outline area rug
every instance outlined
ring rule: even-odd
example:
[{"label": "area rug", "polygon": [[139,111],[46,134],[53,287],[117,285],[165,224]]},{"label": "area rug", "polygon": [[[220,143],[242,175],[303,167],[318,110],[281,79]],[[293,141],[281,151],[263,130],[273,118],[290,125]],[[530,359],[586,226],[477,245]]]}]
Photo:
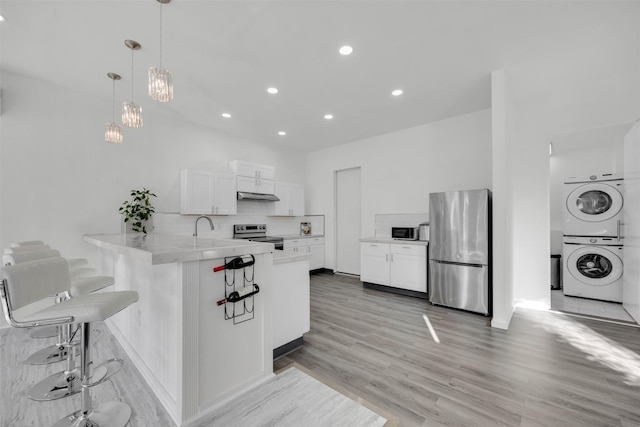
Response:
[{"label": "area rug", "polygon": [[245,427],[264,426],[279,426],[330,427],[342,426],[349,427],[387,427],[398,424],[393,420],[387,425],[388,420],[379,414],[341,393],[305,372],[303,367],[293,365],[285,369],[268,381],[216,409],[215,413],[211,414],[197,423],[197,427],[214,426],[241,426]]}]

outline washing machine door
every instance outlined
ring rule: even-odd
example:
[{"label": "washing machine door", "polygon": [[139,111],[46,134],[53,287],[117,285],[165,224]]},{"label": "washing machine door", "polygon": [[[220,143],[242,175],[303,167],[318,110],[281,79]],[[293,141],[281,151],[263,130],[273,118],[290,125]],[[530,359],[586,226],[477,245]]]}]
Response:
[{"label": "washing machine door", "polygon": [[572,190],[567,197],[566,203],[568,212],[575,217],[583,221],[594,222],[605,221],[611,219],[621,211],[623,206],[623,197],[620,191],[616,188],[605,183],[586,183]]},{"label": "washing machine door", "polygon": [[577,280],[587,285],[600,286],[606,286],[611,284],[618,280],[622,276],[623,270],[623,264],[621,259],[614,253],[605,247],[599,246],[580,246],[575,251],[570,254],[566,262],[570,274]]}]

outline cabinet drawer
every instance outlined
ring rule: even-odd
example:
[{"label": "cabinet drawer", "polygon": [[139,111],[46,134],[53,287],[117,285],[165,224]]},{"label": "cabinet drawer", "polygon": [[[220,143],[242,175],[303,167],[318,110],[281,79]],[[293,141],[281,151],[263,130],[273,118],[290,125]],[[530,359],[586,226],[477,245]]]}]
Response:
[{"label": "cabinet drawer", "polygon": [[414,255],[421,256],[426,256],[426,246],[418,245],[411,245],[391,244],[390,249],[391,253],[398,254]]},{"label": "cabinet drawer", "polygon": [[361,252],[366,255],[385,255],[389,253],[389,245],[384,243],[372,243],[366,242],[361,244]]},{"label": "cabinet drawer", "polygon": [[316,238],[309,238],[305,240],[309,243],[306,244],[313,245],[323,245],[324,243],[324,239],[323,237],[320,237]]}]

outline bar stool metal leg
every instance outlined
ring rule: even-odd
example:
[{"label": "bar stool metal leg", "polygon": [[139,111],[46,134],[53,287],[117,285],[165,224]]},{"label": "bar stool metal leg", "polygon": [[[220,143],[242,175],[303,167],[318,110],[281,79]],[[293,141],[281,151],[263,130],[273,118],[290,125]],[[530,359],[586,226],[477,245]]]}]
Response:
[{"label": "bar stool metal leg", "polygon": [[[63,326],[66,330],[65,347],[65,351],[67,364],[66,369],[50,376],[41,381],[31,388],[28,395],[30,399],[37,401],[46,401],[55,400],[73,395],[81,391],[82,385],[82,380],[80,372],[76,367],[75,359],[77,343],[71,343],[74,336],[73,324]],[[89,370],[87,374],[92,375],[92,381],[96,382],[102,379],[107,373],[107,367],[97,367],[92,374]]]},{"label": "bar stool metal leg", "polygon": [[91,327],[90,323],[82,323],[81,328],[82,337],[81,340],[81,358],[82,398],[81,409],[73,413],[58,421],[53,427],[125,427],[131,416],[131,409],[129,405],[121,402],[110,402],[102,403],[94,407],[92,403],[90,379],[90,367],[91,363],[90,350],[90,341]]}]

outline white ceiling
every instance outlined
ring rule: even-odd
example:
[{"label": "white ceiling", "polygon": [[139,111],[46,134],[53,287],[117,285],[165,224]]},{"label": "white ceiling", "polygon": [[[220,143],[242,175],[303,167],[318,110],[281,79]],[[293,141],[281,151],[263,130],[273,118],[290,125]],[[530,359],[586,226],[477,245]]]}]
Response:
[{"label": "white ceiling", "polygon": [[[549,79],[555,73],[566,78],[581,67],[595,67],[632,53],[619,50],[631,33],[629,23],[639,24],[637,18],[627,19],[630,11],[637,14],[637,3],[601,1],[576,2],[552,1],[312,1],[174,0],[163,8],[164,20],[163,63],[173,74],[176,100],[168,104],[157,104],[146,95],[146,68],[159,64],[159,3],[154,0],[89,0],[63,1],[1,0],[0,12],[7,20],[0,24],[2,69],[35,77],[87,92],[101,101],[111,103],[111,82],[105,74],[114,71],[124,76],[117,86],[117,102],[129,100],[131,88],[130,52],[124,45],[124,39],[134,39],[143,45],[134,55],[134,99],[146,109],[161,109],[188,120],[259,142],[282,144],[308,151],[378,135],[490,107],[490,71],[497,69],[532,69]],[[356,49],[350,57],[342,57],[336,50],[345,43]],[[545,78],[533,79],[528,89],[533,92],[545,85]],[[267,86],[276,86],[281,91],[274,97],[266,93]],[[389,92],[397,87],[404,90],[402,97],[392,97]],[[336,116],[331,122],[322,118],[326,112]],[[231,112],[232,119],[222,119],[221,112]],[[277,136],[278,130],[286,130],[287,136]]]}]

